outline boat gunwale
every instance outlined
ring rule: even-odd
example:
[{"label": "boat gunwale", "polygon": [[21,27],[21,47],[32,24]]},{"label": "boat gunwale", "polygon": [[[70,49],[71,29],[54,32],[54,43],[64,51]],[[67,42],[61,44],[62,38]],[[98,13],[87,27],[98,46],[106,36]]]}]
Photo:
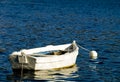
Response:
[{"label": "boat gunwale", "polygon": [[[37,51],[38,53],[41,52],[51,51],[56,50],[63,50],[64,52],[64,49],[70,46],[71,44],[70,42],[69,44],[55,45],[50,45],[43,47],[36,48],[28,49],[23,49],[19,51],[13,51],[15,52],[11,53],[10,57],[12,55],[21,55],[21,52],[25,53],[23,54],[27,56],[28,56],[33,54],[37,52],[34,52]],[[55,48],[58,47],[58,49],[52,49],[50,48]],[[31,52],[31,54],[30,54],[26,52]],[[64,45],[66,47],[63,49]],[[30,51],[35,51],[33,52],[33,53]],[[61,48],[61,46],[62,46],[62,47]]]}]

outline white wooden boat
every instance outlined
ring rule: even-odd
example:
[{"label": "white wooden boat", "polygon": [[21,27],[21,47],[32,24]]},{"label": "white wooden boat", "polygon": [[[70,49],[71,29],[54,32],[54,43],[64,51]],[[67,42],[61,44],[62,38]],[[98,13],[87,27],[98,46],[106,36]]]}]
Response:
[{"label": "white wooden boat", "polygon": [[49,45],[45,47],[36,48],[30,49],[26,49],[18,51],[18,52],[16,51],[11,54],[10,55],[9,57],[12,67],[13,70],[18,69],[33,70],[47,70],[61,68],[68,67],[74,65],[76,62],[77,57],[79,48],[78,47],[75,41],[73,41],[73,42],[69,44],[57,45]]}]

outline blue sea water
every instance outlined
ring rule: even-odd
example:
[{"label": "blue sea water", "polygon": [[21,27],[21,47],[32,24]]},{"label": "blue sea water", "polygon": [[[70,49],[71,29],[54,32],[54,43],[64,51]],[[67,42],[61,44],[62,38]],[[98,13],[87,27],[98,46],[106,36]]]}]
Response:
[{"label": "blue sea water", "polygon": [[[48,81],[59,81],[57,82],[63,81],[67,82],[68,81],[74,81],[74,82],[78,81],[83,82],[119,82],[120,80],[120,44],[120,1],[118,0],[0,0],[0,82],[8,82],[21,81],[25,82]],[[12,71],[10,63],[8,59],[9,54],[13,52],[14,51],[18,51],[22,49],[26,49],[44,46],[49,45],[54,45],[68,43],[73,42],[71,41],[76,40],[78,44],[90,50],[95,50],[97,51],[99,56],[97,60],[95,61],[90,61],[89,57],[89,53],[85,51],[82,49],[79,50],[79,53],[76,64],[74,67],[65,69],[50,71],[39,71],[33,74],[29,72],[23,75],[22,80],[20,76],[21,75],[14,75]]]}]

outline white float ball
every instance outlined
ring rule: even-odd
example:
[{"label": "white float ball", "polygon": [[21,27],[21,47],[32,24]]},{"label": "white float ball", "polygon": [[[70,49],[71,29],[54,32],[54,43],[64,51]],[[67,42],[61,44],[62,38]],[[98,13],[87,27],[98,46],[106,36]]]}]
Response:
[{"label": "white float ball", "polygon": [[89,57],[92,59],[97,59],[98,55],[96,51],[93,50],[89,52]]}]

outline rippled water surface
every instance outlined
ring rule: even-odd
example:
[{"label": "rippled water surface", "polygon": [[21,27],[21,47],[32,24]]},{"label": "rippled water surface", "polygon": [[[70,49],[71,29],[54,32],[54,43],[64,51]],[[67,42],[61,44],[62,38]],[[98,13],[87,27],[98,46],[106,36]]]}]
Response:
[{"label": "rippled water surface", "polygon": [[[42,81],[70,81],[91,82],[119,82],[120,80],[120,24],[120,1],[118,0],[0,0],[0,81],[3,82],[23,81],[27,82]],[[24,47],[25,49],[44,46],[49,44],[54,45],[68,43],[73,42],[71,41],[76,40],[78,44],[90,50],[96,50],[99,54],[99,56],[97,60],[93,62],[89,60],[88,52],[85,51],[81,49],[79,50],[79,54],[77,60],[76,65],[73,67],[65,69],[46,71],[38,71],[34,73],[30,72],[24,73],[21,79],[21,75],[17,75],[13,74],[10,63],[9,64],[8,57],[11,52],[16,51],[23,49]]]}]

